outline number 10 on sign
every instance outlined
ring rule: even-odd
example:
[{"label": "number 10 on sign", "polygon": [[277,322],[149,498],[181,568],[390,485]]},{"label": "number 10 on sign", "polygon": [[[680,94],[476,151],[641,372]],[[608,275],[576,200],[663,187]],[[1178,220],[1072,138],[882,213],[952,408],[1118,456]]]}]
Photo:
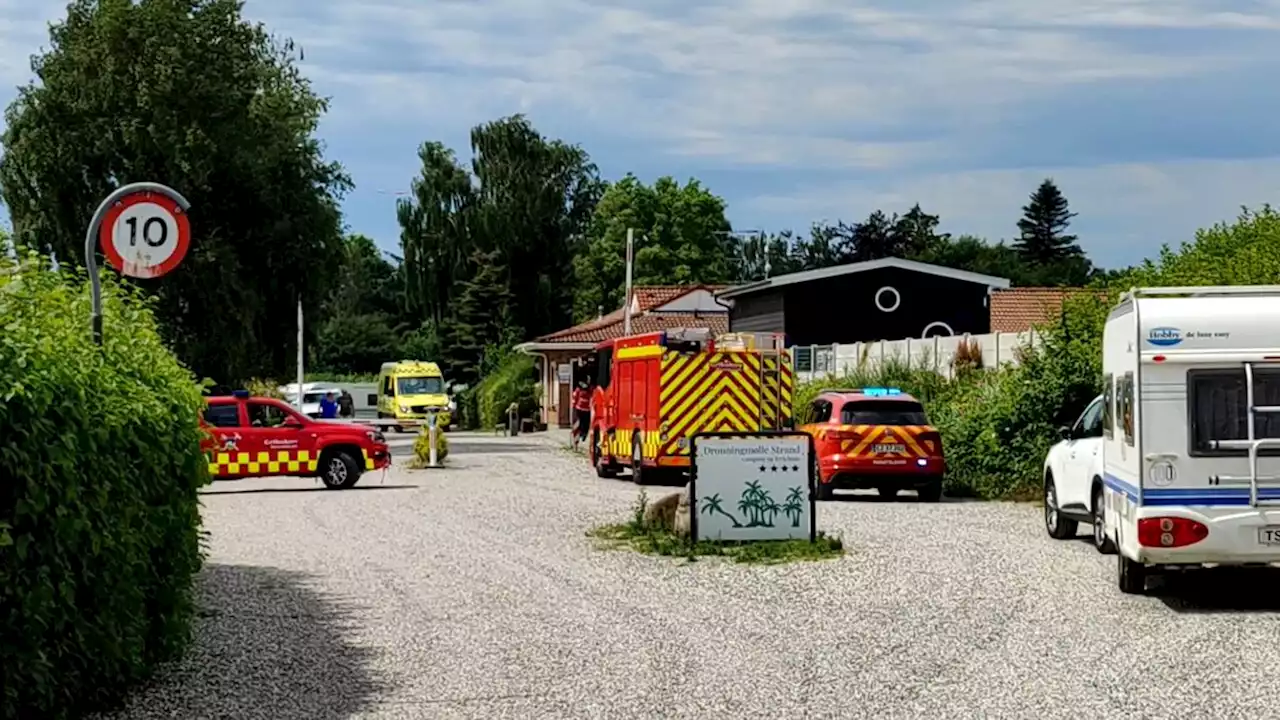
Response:
[{"label": "number 10 on sign", "polygon": [[124,275],[137,278],[153,278],[169,273],[181,263],[189,247],[190,235],[189,221],[186,214],[175,200],[161,193],[144,191],[128,194],[108,210],[100,228],[100,243],[108,262]]}]

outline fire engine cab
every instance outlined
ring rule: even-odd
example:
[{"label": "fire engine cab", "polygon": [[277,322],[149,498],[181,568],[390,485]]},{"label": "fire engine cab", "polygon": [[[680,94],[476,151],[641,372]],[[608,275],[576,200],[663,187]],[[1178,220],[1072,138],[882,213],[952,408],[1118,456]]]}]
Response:
[{"label": "fire engine cab", "polygon": [[673,329],[604,341],[596,346],[589,456],[600,477],[614,477],[623,468],[630,468],[634,483],[672,479],[687,472],[690,465],[691,437],[698,432],[752,432],[792,428],[792,396],[794,377],[782,334],[729,333],[713,338],[706,329]]}]

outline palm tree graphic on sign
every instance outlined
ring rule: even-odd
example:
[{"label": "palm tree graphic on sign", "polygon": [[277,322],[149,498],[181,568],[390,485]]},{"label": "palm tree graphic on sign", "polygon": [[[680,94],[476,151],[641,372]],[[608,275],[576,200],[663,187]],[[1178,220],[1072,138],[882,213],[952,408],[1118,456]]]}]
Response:
[{"label": "palm tree graphic on sign", "polygon": [[735,528],[741,528],[742,526],[735,516],[726,512],[721,506],[722,500],[718,493],[702,499],[704,500],[701,512],[708,515],[719,514],[729,519]]},{"label": "palm tree graphic on sign", "polygon": [[801,517],[803,510],[802,500],[803,496],[801,488],[797,486],[791,488],[786,496],[786,500],[781,509],[792,520],[792,527],[799,527]]},{"label": "palm tree graphic on sign", "polygon": [[759,482],[754,480],[746,483],[738,505],[739,509],[748,517],[747,527],[774,527],[773,519],[782,508],[771,498],[767,490],[761,487]]}]

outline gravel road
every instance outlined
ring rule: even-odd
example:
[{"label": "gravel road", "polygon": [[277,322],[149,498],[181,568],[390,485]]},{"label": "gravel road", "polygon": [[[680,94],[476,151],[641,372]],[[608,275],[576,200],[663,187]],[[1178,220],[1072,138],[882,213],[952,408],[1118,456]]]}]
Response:
[{"label": "gravel road", "polygon": [[1102,718],[1264,718],[1280,707],[1280,598],[1277,574],[1201,574],[1170,597],[1124,597],[1115,589],[1113,563],[1084,542],[1053,542],[1044,535],[1034,506],[989,503],[847,500],[819,505],[819,526],[843,534],[850,554],[839,560],[771,567],[677,560],[595,549],[583,531],[593,524],[623,519],[637,492],[628,482],[597,480],[583,461],[538,439],[456,435],[452,469],[371,475],[351,492],[314,491],[310,481],[268,481],[214,488],[204,500],[212,554],[200,588],[204,610],[193,652],[115,718],[323,719],[328,718],[1039,718],[1078,715]]}]

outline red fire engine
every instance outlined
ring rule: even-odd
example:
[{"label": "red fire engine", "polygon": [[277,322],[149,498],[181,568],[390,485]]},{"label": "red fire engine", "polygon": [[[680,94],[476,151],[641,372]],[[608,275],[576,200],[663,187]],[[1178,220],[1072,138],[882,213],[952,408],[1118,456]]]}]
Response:
[{"label": "red fire engine", "polygon": [[622,467],[630,468],[634,482],[642,483],[656,475],[684,473],[690,465],[690,437],[699,432],[747,432],[788,429],[792,426],[792,394],[794,382],[790,359],[780,334],[730,333],[713,338],[706,329],[674,329],[605,341],[597,345],[589,456],[600,477],[614,477]]}]

